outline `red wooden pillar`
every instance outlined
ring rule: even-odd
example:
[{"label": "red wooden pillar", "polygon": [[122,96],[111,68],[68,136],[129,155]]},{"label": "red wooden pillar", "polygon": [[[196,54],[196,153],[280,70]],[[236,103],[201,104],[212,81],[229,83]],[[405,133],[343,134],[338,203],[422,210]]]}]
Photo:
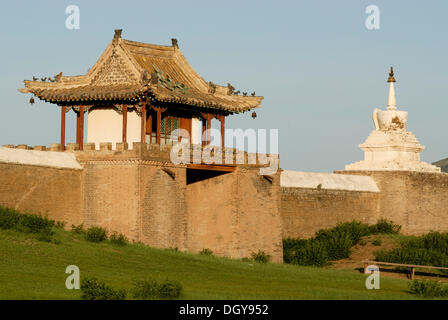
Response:
[{"label": "red wooden pillar", "polygon": [[149,134],[149,142],[151,145],[152,141],[152,115],[151,108],[147,117],[146,124],[146,133]]},{"label": "red wooden pillar", "polygon": [[79,113],[75,111],[76,113],[76,144],[79,144]]},{"label": "red wooden pillar", "polygon": [[221,126],[221,145],[223,149],[225,146],[225,116],[221,116],[220,118]]},{"label": "red wooden pillar", "polygon": [[156,133],[157,137],[156,139],[156,143],[160,145],[161,141],[161,116],[162,110],[160,108],[156,108],[157,116],[157,129]]},{"label": "red wooden pillar", "polygon": [[80,127],[79,134],[79,149],[82,150],[83,150],[84,131],[84,106],[82,106],[80,107],[79,118],[79,129]]},{"label": "red wooden pillar", "polygon": [[66,108],[67,107],[63,106],[61,108],[61,140],[62,150],[65,150],[65,135],[66,117]]},{"label": "red wooden pillar", "polygon": [[146,132],[146,102],[144,102],[142,107],[141,116],[141,142],[145,142]]},{"label": "red wooden pillar", "polygon": [[122,112],[123,110],[123,119],[122,136],[122,142],[125,143],[127,142],[127,105],[123,105]]},{"label": "red wooden pillar", "polygon": [[188,124],[189,140],[190,145],[192,142],[192,119],[190,119],[192,118],[188,119]]}]

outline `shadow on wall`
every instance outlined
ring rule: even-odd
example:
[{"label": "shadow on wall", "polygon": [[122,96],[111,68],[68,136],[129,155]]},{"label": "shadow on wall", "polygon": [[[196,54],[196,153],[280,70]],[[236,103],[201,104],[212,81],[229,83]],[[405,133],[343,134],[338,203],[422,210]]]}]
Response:
[{"label": "shadow on wall", "polygon": [[186,171],[186,184],[188,185],[197,182],[216,177],[226,174],[228,174],[231,172],[227,172],[208,170],[188,169]]}]

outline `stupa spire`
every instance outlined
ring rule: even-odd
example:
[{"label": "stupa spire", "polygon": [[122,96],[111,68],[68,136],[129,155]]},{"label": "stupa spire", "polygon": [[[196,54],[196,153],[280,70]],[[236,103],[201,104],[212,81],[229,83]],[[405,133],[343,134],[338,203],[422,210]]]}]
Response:
[{"label": "stupa spire", "polygon": [[441,172],[440,168],[420,160],[420,153],[424,148],[412,133],[406,130],[406,125],[408,116],[408,112],[396,109],[396,103],[394,85],[395,80],[393,69],[391,66],[388,80],[389,86],[389,93],[387,110],[381,110],[376,108],[373,113],[373,120],[376,128],[371,133],[364,143],[358,146],[364,151],[364,160],[352,164],[346,165],[345,170],[352,171],[412,171]]},{"label": "stupa spire", "polygon": [[394,77],[393,67],[390,68],[389,77],[387,81],[389,84],[389,89],[388,100],[387,109],[390,110],[395,110],[397,109],[396,105],[396,100],[394,84],[396,81]]}]

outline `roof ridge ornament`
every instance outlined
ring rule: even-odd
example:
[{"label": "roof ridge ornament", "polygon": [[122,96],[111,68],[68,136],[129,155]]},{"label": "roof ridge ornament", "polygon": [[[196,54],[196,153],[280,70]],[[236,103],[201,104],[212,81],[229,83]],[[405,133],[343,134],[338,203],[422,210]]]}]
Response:
[{"label": "roof ridge ornament", "polygon": [[122,29],[115,29],[114,32],[114,40],[121,38],[122,33]]},{"label": "roof ridge ornament", "polygon": [[115,50],[115,48],[118,43],[119,39],[121,39],[122,31],[122,29],[115,29],[114,32],[114,36],[112,42],[113,46],[113,50]]},{"label": "roof ridge ornament", "polygon": [[179,48],[178,44],[178,40],[176,38],[172,38],[171,40],[172,44],[173,47],[178,48]]}]

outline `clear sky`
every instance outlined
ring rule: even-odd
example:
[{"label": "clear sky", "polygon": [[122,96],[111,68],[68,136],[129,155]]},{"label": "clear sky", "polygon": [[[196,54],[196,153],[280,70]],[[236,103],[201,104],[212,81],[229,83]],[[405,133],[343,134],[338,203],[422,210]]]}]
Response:
[{"label": "clear sky", "polygon": [[[371,116],[374,107],[385,108],[387,100],[387,74],[389,66],[394,66],[397,81],[396,86],[398,108],[409,112],[408,127],[426,148],[422,154],[423,161],[432,162],[448,157],[447,139],[448,93],[448,0],[401,1],[357,0],[335,1],[134,1],[12,1],[2,4],[0,15],[1,56],[0,63],[0,144],[48,145],[59,141],[60,112],[56,106],[39,101],[33,105],[28,104],[30,96],[19,93],[25,78],[52,76],[62,71],[67,75],[85,74],[112,39],[114,29],[121,28],[125,39],[158,44],[171,45],[170,38],[177,38],[181,50],[195,70],[207,80],[224,85],[229,81],[237,90],[253,92],[265,97],[254,121],[248,113],[229,117],[225,125],[235,128],[279,128],[280,165],[283,169],[330,172],[344,168],[345,164],[361,160],[364,155],[358,147],[374,128]],[[72,4],[80,7],[80,30],[69,30],[65,28],[66,7]],[[365,26],[367,5],[376,5],[380,10],[380,30],[368,30]],[[71,112],[67,122],[67,142],[75,141],[75,119]]]}]

